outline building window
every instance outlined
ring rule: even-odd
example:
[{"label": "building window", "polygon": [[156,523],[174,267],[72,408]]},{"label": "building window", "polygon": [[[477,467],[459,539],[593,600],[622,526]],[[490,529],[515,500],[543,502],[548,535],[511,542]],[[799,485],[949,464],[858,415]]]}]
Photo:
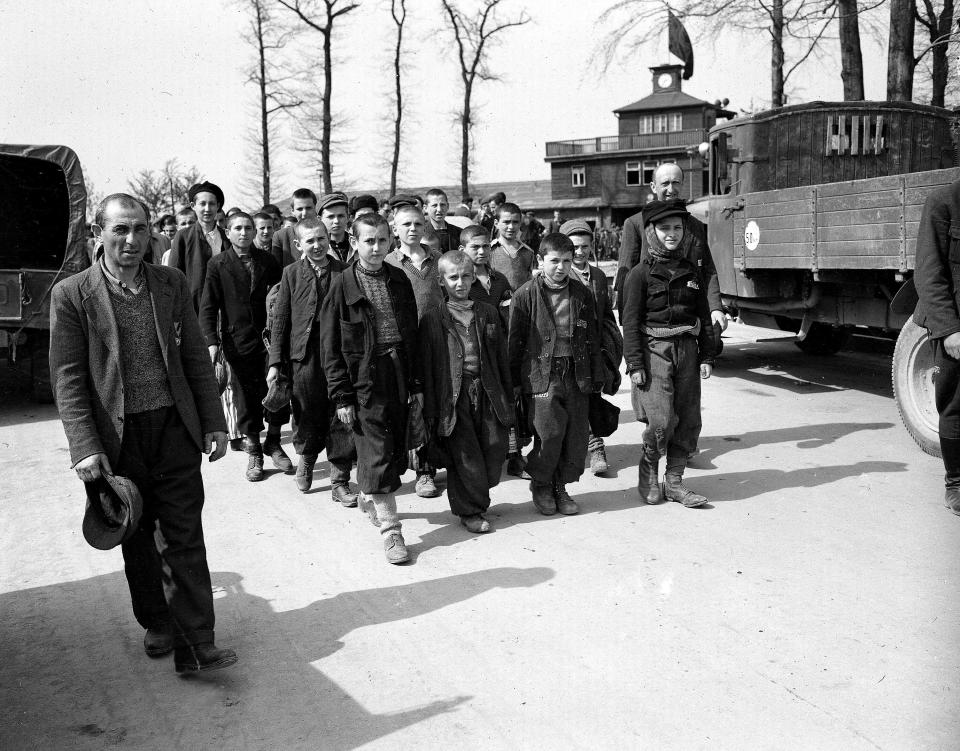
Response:
[{"label": "building window", "polygon": [[682,122],[682,113],[671,113],[669,116],[669,131],[680,131],[683,129]]},{"label": "building window", "polygon": [[654,132],[659,133],[666,132],[668,125],[668,116],[665,114],[659,114],[654,117]]},{"label": "building window", "polygon": [[638,162],[628,162],[626,165],[626,186],[638,186],[642,184],[641,180],[640,163]]},{"label": "building window", "polygon": [[657,166],[657,162],[646,161],[643,165],[643,184],[649,184],[653,182],[655,173]]},{"label": "building window", "polygon": [[581,165],[582,166],[575,166],[571,167],[571,182],[573,188],[586,187],[586,182],[585,167]]},{"label": "building window", "polygon": [[639,118],[639,134],[649,134],[653,132],[653,116],[649,115],[644,115]]}]

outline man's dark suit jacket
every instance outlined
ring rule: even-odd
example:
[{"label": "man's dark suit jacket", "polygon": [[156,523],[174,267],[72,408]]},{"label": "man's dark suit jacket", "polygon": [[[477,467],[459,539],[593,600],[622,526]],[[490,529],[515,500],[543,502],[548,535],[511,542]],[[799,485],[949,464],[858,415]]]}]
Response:
[{"label": "man's dark suit jacket", "polygon": [[[191,226],[177,232],[173,239],[168,265],[179,269],[186,275],[195,311],[198,311],[204,287],[207,265],[212,256],[212,250],[204,235],[202,228],[198,222]],[[218,228],[222,242],[222,252],[231,247],[230,243],[224,231]]]},{"label": "man's dark suit jacket", "polygon": [[[58,283],[52,291],[50,365],[54,393],[74,464],[96,453],[105,453],[112,466],[117,467],[124,430],[124,402],[118,331],[103,269],[97,264]],[[204,434],[227,430],[212,365],[201,336],[185,277],[176,269],[144,263],[143,270],[153,307],[156,330],[177,410],[198,451],[202,451]]]},{"label": "man's dark suit jacket", "polygon": [[270,254],[251,246],[250,255],[253,260],[254,269],[252,281],[244,265],[233,248],[216,255],[209,261],[199,316],[201,332],[207,344],[222,346],[225,356],[253,354],[264,349],[262,334],[266,324],[266,299],[268,291],[281,280],[281,266]]},{"label": "man's dark suit jacket", "polygon": [[[281,283],[274,310],[274,316],[269,349],[269,366],[279,366],[289,361],[301,361],[305,359],[311,337],[319,338],[320,312],[323,301],[318,293],[316,274],[309,260],[304,257],[283,270]],[[337,259],[329,257],[329,283],[347,267]]]},{"label": "man's dark suit jacket", "polygon": [[296,225],[282,228],[273,235],[271,250],[273,256],[283,268],[293,263],[301,257],[301,253],[297,248],[295,244],[297,239],[296,230]]}]

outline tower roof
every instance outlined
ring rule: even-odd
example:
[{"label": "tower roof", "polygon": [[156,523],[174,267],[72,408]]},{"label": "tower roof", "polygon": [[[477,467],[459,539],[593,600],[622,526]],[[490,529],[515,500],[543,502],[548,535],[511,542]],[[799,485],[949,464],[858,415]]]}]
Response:
[{"label": "tower roof", "polygon": [[720,117],[733,117],[735,113],[725,110],[714,103],[699,99],[681,91],[664,91],[651,94],[637,101],[613,111],[618,115],[625,113],[648,111],[662,111],[680,108],[705,106],[715,109]]}]

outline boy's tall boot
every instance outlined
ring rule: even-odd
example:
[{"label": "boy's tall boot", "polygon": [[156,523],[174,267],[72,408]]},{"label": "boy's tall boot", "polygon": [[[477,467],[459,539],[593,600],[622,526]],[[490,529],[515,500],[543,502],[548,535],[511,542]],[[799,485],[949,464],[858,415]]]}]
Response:
[{"label": "boy's tall boot", "polygon": [[533,502],[538,511],[542,514],[548,516],[554,515],[557,510],[557,505],[552,484],[548,483],[541,483],[531,479],[530,488]]},{"label": "boy's tall boot", "polygon": [[960,439],[949,439],[941,437],[940,442],[945,471],[945,506],[955,514],[960,515]]},{"label": "boy's tall boot", "polygon": [[400,564],[409,561],[409,556],[401,530],[401,523],[397,512],[396,497],[394,493],[373,494],[367,493],[365,495],[369,502],[373,503],[380,526],[380,530],[383,540],[386,559],[390,564]]},{"label": "boy's tall boot", "polygon": [[659,481],[659,454],[645,446],[642,450],[639,465],[638,491],[641,497],[647,504],[654,505],[662,503],[664,499]]},{"label": "boy's tall boot", "polygon": [[349,482],[351,466],[344,467],[330,462],[330,476],[332,500],[340,503],[343,507],[350,508],[357,506],[357,494],[351,491]]},{"label": "boy's tall boot", "polygon": [[245,475],[247,480],[253,482],[262,480],[264,474],[263,469],[263,452],[258,434],[249,434],[243,437],[243,447],[248,456],[248,465]]},{"label": "boy's tall boot", "polygon": [[686,457],[672,457],[668,456],[666,466],[664,478],[663,493],[666,500],[680,502],[684,507],[693,508],[705,505],[709,501],[706,497],[691,490],[682,484],[682,478],[686,463]]},{"label": "boy's tall boot", "polygon": [[297,466],[295,479],[297,486],[300,491],[305,493],[309,491],[312,485],[313,474],[317,457],[316,453],[311,455],[301,455]]}]

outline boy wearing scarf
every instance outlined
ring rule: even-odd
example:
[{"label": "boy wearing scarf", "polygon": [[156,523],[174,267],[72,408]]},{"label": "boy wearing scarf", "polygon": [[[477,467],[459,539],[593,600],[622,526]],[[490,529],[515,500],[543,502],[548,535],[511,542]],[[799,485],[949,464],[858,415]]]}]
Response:
[{"label": "boy wearing scarf", "polygon": [[[701,379],[710,378],[715,353],[704,271],[692,249],[693,237],[684,233],[684,219],[689,216],[683,201],[652,201],[643,208],[644,229],[650,254],[629,272],[624,285],[624,351],[627,367],[647,419],[639,468],[638,492],[649,505],[671,500],[692,508],[706,504],[709,499],[683,486],[682,479],[688,457],[695,453],[701,428]],[[659,483],[659,459],[665,455],[666,459],[663,487]]]}]

